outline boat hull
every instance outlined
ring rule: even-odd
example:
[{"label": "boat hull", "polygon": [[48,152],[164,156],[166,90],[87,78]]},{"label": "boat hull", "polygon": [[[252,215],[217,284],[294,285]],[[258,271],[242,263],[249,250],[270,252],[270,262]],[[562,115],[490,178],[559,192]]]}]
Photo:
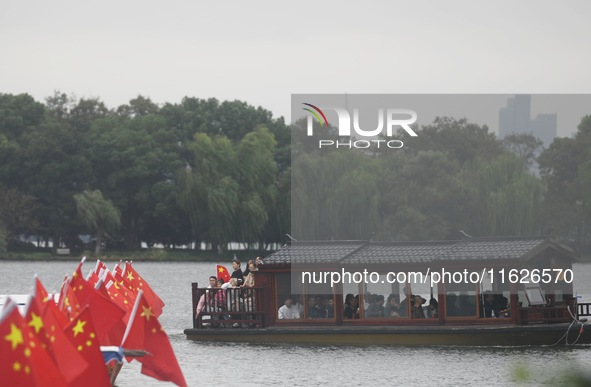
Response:
[{"label": "boat hull", "polygon": [[393,345],[416,346],[443,345],[472,346],[520,346],[535,345],[572,344],[575,340],[577,344],[591,344],[591,328],[584,330],[579,337],[581,324],[571,325],[567,338],[563,337],[566,333],[570,324],[535,325],[482,326],[472,327],[461,326],[413,327],[275,327],[263,329],[222,328],[214,329],[186,329],[184,332],[188,340],[200,341],[231,342],[308,344],[337,345]]}]

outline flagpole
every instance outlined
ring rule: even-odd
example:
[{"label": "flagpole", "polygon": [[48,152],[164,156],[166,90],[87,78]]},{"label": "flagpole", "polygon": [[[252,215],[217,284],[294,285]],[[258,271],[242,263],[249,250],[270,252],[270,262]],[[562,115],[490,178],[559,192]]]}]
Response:
[{"label": "flagpole", "polygon": [[137,294],[135,303],[130,315],[128,322],[123,338],[121,342],[121,346],[123,346],[125,341],[127,338],[138,310],[140,301],[143,294],[143,290],[140,290]]}]

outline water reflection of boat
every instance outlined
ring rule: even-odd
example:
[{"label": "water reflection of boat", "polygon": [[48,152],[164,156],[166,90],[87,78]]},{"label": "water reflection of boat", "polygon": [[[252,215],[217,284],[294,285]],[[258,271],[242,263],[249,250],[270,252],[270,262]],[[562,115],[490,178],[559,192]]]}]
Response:
[{"label": "water reflection of boat", "polygon": [[[313,242],[293,242],[265,258],[256,275],[256,287],[252,289],[237,288],[225,290],[200,288],[194,282],[192,290],[193,311],[201,297],[205,298],[205,309],[193,321],[193,328],[184,330],[190,340],[261,342],[342,344],[456,345],[551,345],[557,343],[591,343],[591,330],[584,330],[591,304],[578,302],[573,295],[572,264],[579,261],[579,254],[564,244],[545,237],[517,237],[513,238],[471,238],[455,241],[399,242],[331,241]],[[357,283],[318,281],[318,275],[338,273],[343,277],[363,272],[376,274]],[[287,298],[293,298],[293,307],[302,312],[298,319],[278,319],[278,311]],[[227,302],[220,304],[216,293],[224,291]],[[351,304],[358,304],[352,319],[345,317],[350,315]],[[426,299],[433,303],[433,311],[426,310]],[[396,279],[405,281],[392,281],[397,273],[406,273]],[[449,273],[449,281],[441,281],[445,273]],[[247,304],[242,301],[248,297],[253,301]]]}]

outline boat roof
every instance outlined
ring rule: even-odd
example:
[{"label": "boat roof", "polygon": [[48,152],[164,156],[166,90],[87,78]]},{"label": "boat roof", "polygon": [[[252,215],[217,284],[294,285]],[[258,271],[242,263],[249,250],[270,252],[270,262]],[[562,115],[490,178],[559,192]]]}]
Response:
[{"label": "boat roof", "polygon": [[543,236],[531,236],[529,237],[512,237],[468,238],[460,240],[379,242],[371,241],[293,241],[265,258],[265,264],[352,264],[432,263],[437,262],[488,260],[487,261],[529,260],[547,249],[553,250],[553,255],[571,262],[576,262],[580,260],[579,254],[569,247],[549,237]]}]

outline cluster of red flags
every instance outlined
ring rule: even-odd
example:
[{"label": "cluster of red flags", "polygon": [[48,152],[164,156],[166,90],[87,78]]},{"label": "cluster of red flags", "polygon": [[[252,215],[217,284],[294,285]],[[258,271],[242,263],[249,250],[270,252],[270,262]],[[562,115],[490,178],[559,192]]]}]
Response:
[{"label": "cluster of red flags", "polygon": [[111,273],[102,262],[98,261],[96,267],[84,278],[81,271],[83,260],[78,266],[71,278],[66,278],[62,285],[57,302],[47,292],[38,278],[35,279],[35,287],[29,299],[24,316],[19,311],[16,303],[9,298],[0,314],[0,378],[5,386],[68,386],[103,387],[112,385],[100,346],[111,346],[148,352],[146,356],[134,358],[142,363],[142,373],[163,381],[170,381],[180,386],[187,385],[167,335],[162,328],[158,320],[164,304],[149,285],[127,261],[122,268],[120,262]]}]

